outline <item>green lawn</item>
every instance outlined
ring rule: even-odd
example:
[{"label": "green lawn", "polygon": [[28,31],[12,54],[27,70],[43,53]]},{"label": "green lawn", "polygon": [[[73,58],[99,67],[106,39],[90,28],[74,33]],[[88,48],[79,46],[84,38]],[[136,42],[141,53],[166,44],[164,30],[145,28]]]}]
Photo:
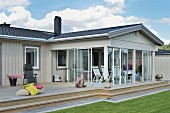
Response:
[{"label": "green lawn", "polygon": [[151,95],[138,98],[130,100],[117,103],[105,102],[99,102],[92,104],[66,109],[61,110],[52,112],[50,113],[170,113],[170,91],[166,91],[164,92],[163,92]]}]

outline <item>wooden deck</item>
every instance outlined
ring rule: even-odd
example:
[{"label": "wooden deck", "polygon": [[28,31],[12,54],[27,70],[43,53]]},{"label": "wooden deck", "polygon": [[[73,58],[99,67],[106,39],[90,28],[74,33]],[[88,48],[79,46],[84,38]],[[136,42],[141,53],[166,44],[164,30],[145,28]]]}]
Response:
[{"label": "wooden deck", "polygon": [[75,88],[75,87],[72,83],[68,83],[57,82],[53,83],[47,83],[41,84],[45,89],[45,93],[34,96],[17,96],[15,95],[16,91],[17,91],[23,87],[24,86],[8,87],[0,87],[0,112],[16,112],[28,109],[34,109],[39,107],[43,107],[57,105],[59,104],[82,99],[96,98],[110,98],[117,95],[121,95],[129,93],[137,92],[147,90],[149,90],[162,87],[166,87],[170,86],[169,82],[155,82],[143,83],[131,84],[119,86],[115,86],[109,89],[104,89],[104,84],[100,83],[94,83],[93,86],[90,85],[84,88]]}]

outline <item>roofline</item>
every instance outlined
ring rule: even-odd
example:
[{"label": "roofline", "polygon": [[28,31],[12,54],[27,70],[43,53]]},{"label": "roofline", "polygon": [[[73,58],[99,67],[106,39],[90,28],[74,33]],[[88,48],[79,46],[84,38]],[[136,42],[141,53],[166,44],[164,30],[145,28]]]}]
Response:
[{"label": "roofline", "polygon": [[122,28],[124,29],[111,31],[109,33],[109,37],[112,38],[116,36],[117,36],[128,33],[135,31],[142,31],[147,35],[152,38],[153,42],[154,41],[160,46],[164,45],[164,42],[162,41],[150,31],[142,24],[138,24],[140,25],[133,26],[126,28]]},{"label": "roofline", "polygon": [[113,37],[128,33],[135,31],[142,31],[154,41],[160,46],[164,45],[164,42],[161,40],[150,31],[142,24],[139,24],[135,26],[132,26],[125,28],[120,29],[112,31],[111,31],[108,33],[99,34],[89,35],[81,36],[71,37],[63,38],[53,39],[56,37],[52,36],[52,37],[47,39],[46,41],[46,39],[36,38],[26,37],[14,36],[4,35],[0,35],[0,38],[4,38],[5,37],[7,39],[16,39],[20,40],[33,41],[50,42],[65,41],[75,40],[82,39],[86,39],[100,37],[104,36],[109,38],[113,38]]},{"label": "roofline", "polygon": [[54,39],[54,38],[49,41],[51,42],[63,41],[67,41],[79,39],[86,39],[98,37],[106,37],[107,36],[108,38],[108,33],[104,33],[102,34],[88,35],[83,36],[71,37],[64,38]]},{"label": "roofline", "polygon": [[170,50],[161,49],[157,49],[159,50],[155,52],[155,55],[170,55]]},{"label": "roofline", "polygon": [[155,41],[160,44],[159,46],[165,45],[163,44],[165,43],[161,40],[149,30],[149,29],[142,25],[143,30],[142,28],[142,30]]},{"label": "roofline", "polygon": [[54,39],[54,37],[49,38],[48,40],[39,38],[34,38],[26,37],[14,36],[4,35],[0,35],[0,39],[14,39],[21,40],[30,41],[34,41],[49,42],[54,42],[63,41],[67,41],[79,39],[85,39],[92,38],[93,36],[93,38],[97,37],[108,36],[108,33],[104,33],[102,34],[88,35],[84,36],[70,37],[64,38]]},{"label": "roofline", "polygon": [[170,53],[155,53],[155,55],[170,55]]},{"label": "roofline", "polygon": [[44,39],[38,38],[34,38],[26,37],[14,36],[4,35],[0,35],[0,39],[15,39],[19,40],[32,41],[38,41],[45,42],[49,42],[49,41]]},{"label": "roofline", "polygon": [[109,37],[112,38],[116,36],[117,36],[131,32],[140,30],[140,27],[138,27],[142,25],[135,25],[137,26],[133,26],[126,28],[124,28],[112,31],[109,32]]}]

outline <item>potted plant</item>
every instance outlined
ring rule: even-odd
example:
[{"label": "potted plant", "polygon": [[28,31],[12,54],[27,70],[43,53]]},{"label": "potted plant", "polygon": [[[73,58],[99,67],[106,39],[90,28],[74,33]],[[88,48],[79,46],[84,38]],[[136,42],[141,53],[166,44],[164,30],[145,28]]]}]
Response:
[{"label": "potted plant", "polygon": [[155,77],[155,78],[157,81],[161,81],[164,76],[163,74],[157,74]]},{"label": "potted plant", "polygon": [[10,82],[10,86],[16,86],[17,79],[19,78],[23,78],[23,75],[19,74],[7,74],[7,78],[8,77]]},{"label": "potted plant", "polygon": [[139,78],[141,82],[142,80],[142,65],[139,65],[138,68]]},{"label": "potted plant", "polygon": [[105,88],[111,88],[111,84],[109,79],[106,79],[105,82]]}]

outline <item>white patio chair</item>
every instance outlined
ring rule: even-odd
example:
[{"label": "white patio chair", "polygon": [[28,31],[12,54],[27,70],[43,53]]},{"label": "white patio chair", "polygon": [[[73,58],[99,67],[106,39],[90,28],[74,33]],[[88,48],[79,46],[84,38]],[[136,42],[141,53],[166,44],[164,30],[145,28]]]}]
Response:
[{"label": "white patio chair", "polygon": [[132,70],[127,70],[129,71],[125,70],[122,72],[124,72],[124,76],[125,75],[128,82],[132,82]]},{"label": "white patio chair", "polygon": [[104,66],[102,64],[101,67],[101,71],[103,75],[104,70]]},{"label": "white patio chair", "polygon": [[101,65],[100,69],[102,76],[101,74],[100,80],[103,81],[104,81],[104,67],[105,66]]},{"label": "white patio chair", "polygon": [[99,69],[98,66],[93,66],[92,69],[94,73],[93,82],[96,77],[96,81],[99,82],[100,77],[101,79],[101,74]]},{"label": "white patio chair", "polygon": [[114,81],[117,85],[119,82],[120,78],[119,74],[120,72],[118,67],[115,67],[114,70]]}]

